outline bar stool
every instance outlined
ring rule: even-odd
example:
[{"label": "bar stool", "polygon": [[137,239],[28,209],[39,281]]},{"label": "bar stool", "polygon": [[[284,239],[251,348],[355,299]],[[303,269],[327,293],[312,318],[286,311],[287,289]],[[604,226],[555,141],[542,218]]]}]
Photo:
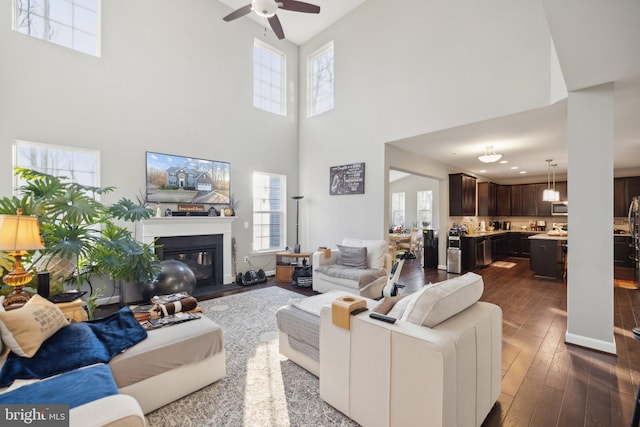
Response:
[{"label": "bar stool", "polygon": [[[640,385],[637,392],[636,398],[631,425],[631,427],[639,427],[640,421]],[[633,328],[632,331],[633,337],[638,340],[640,340],[640,328]]]}]

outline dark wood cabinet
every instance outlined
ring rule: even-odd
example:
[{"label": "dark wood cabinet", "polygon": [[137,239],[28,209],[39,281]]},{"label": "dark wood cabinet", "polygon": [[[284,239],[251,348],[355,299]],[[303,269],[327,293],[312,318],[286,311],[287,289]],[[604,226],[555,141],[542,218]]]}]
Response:
[{"label": "dark wood cabinet", "polygon": [[614,267],[634,267],[631,257],[632,253],[631,248],[631,243],[632,241],[630,236],[614,236]]},{"label": "dark wood cabinet", "polygon": [[500,260],[506,258],[508,254],[508,246],[507,242],[508,236],[504,234],[500,235],[496,235],[491,237],[492,251],[492,255],[493,261]]},{"label": "dark wood cabinet", "polygon": [[626,178],[614,178],[614,217],[620,217],[627,216],[629,203],[627,201],[627,182]]},{"label": "dark wood cabinet", "polygon": [[640,177],[626,177],[622,178],[614,178],[614,217],[626,217],[628,214],[628,210],[631,199],[635,196],[640,196]]},{"label": "dark wood cabinet", "polygon": [[537,184],[526,184],[521,186],[521,192],[522,216],[537,216],[537,205],[536,188]]},{"label": "dark wood cabinet", "polygon": [[537,216],[551,216],[551,202],[547,201],[543,201],[543,192],[548,188],[546,183],[541,184],[535,184],[536,211]]},{"label": "dark wood cabinet", "polygon": [[511,186],[505,185],[497,185],[497,215],[502,216],[511,216]]},{"label": "dark wood cabinet", "polygon": [[497,184],[489,182],[482,182],[477,184],[478,208],[478,216],[494,216],[498,215],[497,203],[498,201],[498,196],[497,192],[498,188]]},{"label": "dark wood cabinet", "polygon": [[462,173],[449,175],[449,216],[476,216],[476,177]]},{"label": "dark wood cabinet", "polygon": [[511,232],[507,234],[507,252],[509,256],[515,256],[528,258],[530,255],[529,239],[530,233]]},{"label": "dark wood cabinet", "polygon": [[531,257],[530,258],[530,268],[535,275],[558,278],[562,277],[562,273],[560,252],[561,250],[559,242],[560,241],[548,239],[529,239]]},{"label": "dark wood cabinet", "polygon": [[522,185],[511,185],[510,188],[510,198],[511,216],[523,216],[522,203]]}]

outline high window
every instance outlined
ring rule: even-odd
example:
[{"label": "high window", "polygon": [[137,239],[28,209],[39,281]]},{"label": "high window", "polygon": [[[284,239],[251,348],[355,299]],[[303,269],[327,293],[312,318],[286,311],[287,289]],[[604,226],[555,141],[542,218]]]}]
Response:
[{"label": "high window", "polygon": [[391,220],[393,226],[405,226],[405,192],[393,192],[392,195],[392,222]]},{"label": "high window", "polygon": [[334,44],[331,42],[309,56],[307,67],[308,72],[307,81],[308,92],[307,96],[308,104],[308,116],[311,117],[333,109],[334,107]]},{"label": "high window", "polygon": [[[14,166],[26,168],[56,176],[66,177],[72,182],[87,186],[99,187],[100,174],[99,165],[100,164],[98,151],[23,141],[14,141]],[[16,176],[14,183],[14,190],[25,184],[25,182],[19,182]]]},{"label": "high window", "polygon": [[260,109],[281,115],[286,116],[286,99],[285,82],[286,58],[285,54],[270,46],[254,38],[253,59],[253,106]]},{"label": "high window", "polygon": [[426,190],[422,191],[417,191],[417,219],[418,227],[428,222],[430,225],[432,222],[433,194],[431,190]]},{"label": "high window", "polygon": [[95,56],[100,56],[100,20],[101,0],[14,0],[14,15],[13,30],[21,33]]},{"label": "high window", "polygon": [[283,249],[285,245],[286,239],[285,209],[286,205],[285,194],[286,196],[286,177],[282,175],[254,172],[253,177],[253,251],[257,252]]}]

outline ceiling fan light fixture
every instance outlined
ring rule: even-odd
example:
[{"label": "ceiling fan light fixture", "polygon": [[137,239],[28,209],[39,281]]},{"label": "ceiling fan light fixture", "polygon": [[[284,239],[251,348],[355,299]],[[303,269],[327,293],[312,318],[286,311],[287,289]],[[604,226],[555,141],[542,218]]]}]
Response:
[{"label": "ceiling fan light fixture", "polygon": [[495,153],[492,146],[487,146],[484,154],[480,156],[478,156],[478,160],[479,160],[484,163],[492,163],[498,161],[501,157],[502,159],[502,154]]},{"label": "ceiling fan light fixture", "polygon": [[276,13],[278,9],[279,3],[272,0],[252,0],[251,7],[254,12],[260,16],[267,18],[273,17]]}]

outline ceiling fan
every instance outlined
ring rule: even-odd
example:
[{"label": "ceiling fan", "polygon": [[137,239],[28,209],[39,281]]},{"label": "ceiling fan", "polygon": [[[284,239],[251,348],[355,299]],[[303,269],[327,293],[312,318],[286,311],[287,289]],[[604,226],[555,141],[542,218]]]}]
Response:
[{"label": "ceiling fan", "polygon": [[319,6],[295,0],[252,0],[252,3],[236,10],[223,18],[224,21],[228,22],[244,16],[248,14],[252,11],[261,16],[267,18],[270,25],[279,40],[285,38],[282,26],[276,13],[278,9],[307,13],[313,13],[317,14],[321,11]]}]

